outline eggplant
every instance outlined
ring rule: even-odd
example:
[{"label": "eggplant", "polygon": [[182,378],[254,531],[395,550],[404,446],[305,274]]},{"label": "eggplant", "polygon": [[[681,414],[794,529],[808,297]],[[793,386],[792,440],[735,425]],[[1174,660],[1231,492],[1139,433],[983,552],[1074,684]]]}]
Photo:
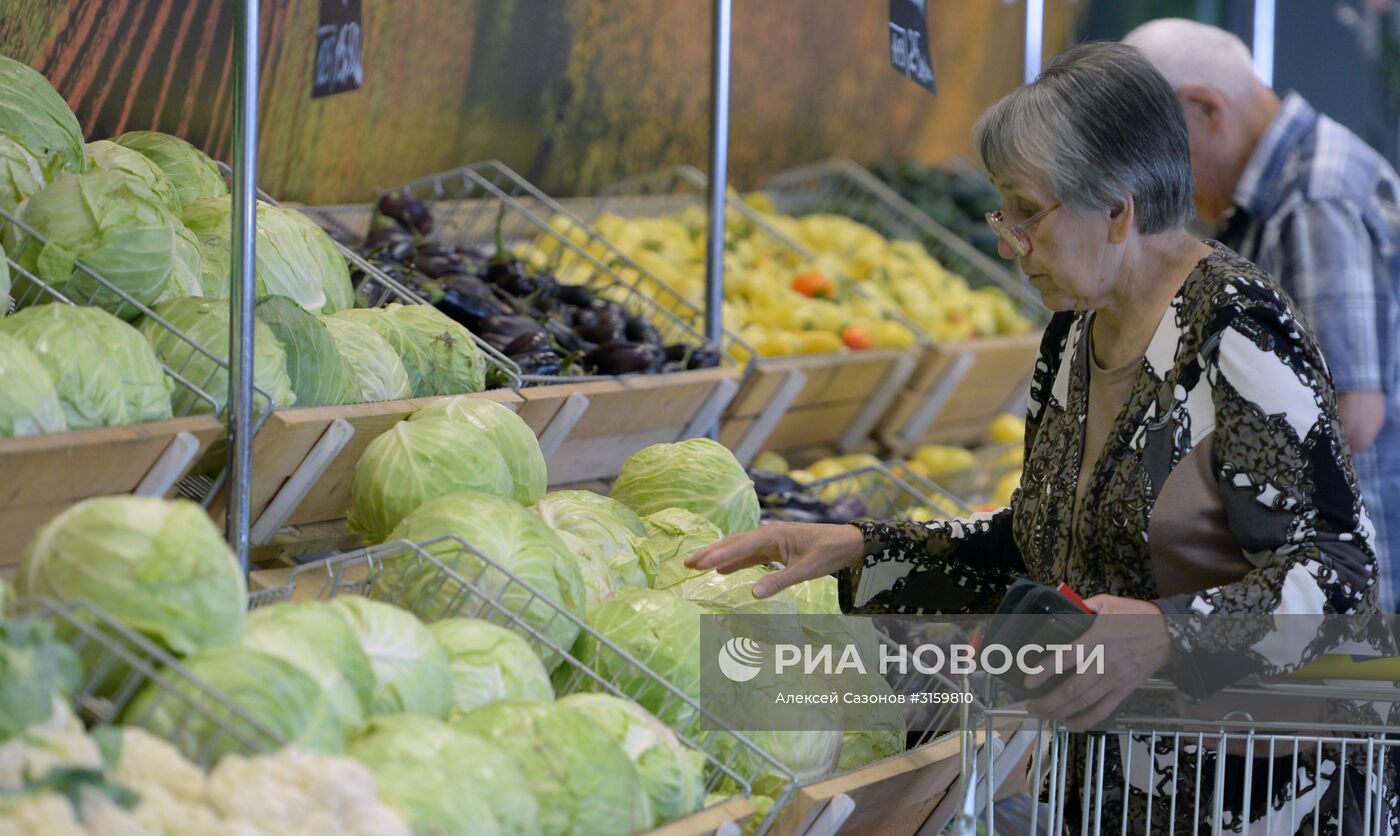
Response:
[{"label": "eggplant", "polygon": [[378,199],[377,207],[381,213],[393,219],[410,232],[425,234],[431,232],[433,225],[431,213],[426,203],[406,192],[391,192],[383,195]]},{"label": "eggplant", "polygon": [[637,316],[627,316],[624,320],[624,334],[627,340],[634,342],[645,342],[660,346],[664,346],[664,341],[658,329],[652,324]]},{"label": "eggplant", "polygon": [[677,343],[665,346],[664,351],[667,362],[684,363],[686,360],[691,350],[689,346]]},{"label": "eggplant", "polygon": [[764,516],[768,519],[785,522],[802,523],[830,523],[832,519],[822,514],[795,508],[777,508],[764,511]]},{"label": "eggplant", "polygon": [[434,302],[434,306],[450,318],[471,330],[476,331],[484,319],[502,316],[500,303],[492,297],[477,294],[462,290],[454,286],[448,286],[441,289],[442,297]]},{"label": "eggplant", "polygon": [[597,346],[584,340],[559,315],[553,314],[546,317],[542,323],[543,327],[560,347],[569,352],[583,352],[590,351]]},{"label": "eggplant", "polygon": [[686,362],[686,369],[702,369],[719,367],[723,358],[717,346],[711,343],[706,343],[692,352]]},{"label": "eggplant", "polygon": [[543,350],[511,357],[524,375],[559,375],[563,369],[563,361],[557,353],[551,350]]},{"label": "eggplant", "polygon": [[416,245],[415,252],[415,257],[440,256],[452,258],[458,257],[452,247],[433,241],[424,241]]},{"label": "eggplant", "polygon": [[[588,326],[576,327],[577,334],[584,340],[600,345],[625,342],[622,328],[616,327],[616,323],[599,321],[595,324]],[[662,357],[664,361],[664,351]]]},{"label": "eggplant", "polygon": [[479,324],[480,330],[484,332],[492,332],[513,338],[529,332],[544,331],[543,326],[528,317],[516,315],[498,315],[487,316]]},{"label": "eggplant", "polygon": [[398,226],[375,229],[365,240],[364,248],[367,253],[394,262],[404,262],[414,253],[414,239],[412,235]]},{"label": "eggplant", "polygon": [[856,519],[868,516],[869,510],[865,502],[857,496],[852,495],[843,497],[830,505],[829,512],[832,522],[839,523],[848,523]]},{"label": "eggplant", "polygon": [[498,352],[504,354],[504,349],[516,339],[517,335],[504,334],[491,331],[477,331],[477,335],[480,339]]},{"label": "eggplant", "polygon": [[539,283],[524,263],[514,259],[494,260],[481,272],[481,278],[490,284],[497,286],[515,296],[526,296],[538,289]]},{"label": "eggplant", "polygon": [[658,347],[645,343],[630,343],[620,342],[601,346],[585,356],[585,364],[603,375],[613,375],[648,372],[658,370],[664,362],[664,352]]},{"label": "eggplant", "polygon": [[449,275],[466,275],[471,272],[455,255],[429,254],[425,255],[420,252],[415,255],[413,263],[415,268],[429,277],[436,278]]},{"label": "eggplant", "polygon": [[587,308],[595,302],[596,298],[592,291],[584,285],[556,284],[552,292],[552,297],[560,303],[579,308]]},{"label": "eggplant", "polygon": [[802,485],[786,475],[763,470],[750,470],[748,475],[753,482],[755,491],[759,497],[767,497],[773,495],[802,493]]},{"label": "eggplant", "polygon": [[503,353],[512,358],[517,356],[552,349],[552,342],[549,335],[546,331],[531,331],[519,335],[502,349]]}]

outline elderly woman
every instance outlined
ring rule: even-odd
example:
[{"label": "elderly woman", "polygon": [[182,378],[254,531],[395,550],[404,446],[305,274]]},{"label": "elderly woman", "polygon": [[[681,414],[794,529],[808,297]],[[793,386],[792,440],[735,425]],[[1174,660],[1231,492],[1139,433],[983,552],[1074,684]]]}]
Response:
[{"label": "elderly woman", "polygon": [[[1152,614],[1159,618],[1099,619],[1082,641],[1105,645],[1104,673],[1075,675],[1029,705],[1035,714],[1080,731],[1099,722],[1149,677],[1161,671],[1195,694],[1217,690],[1228,682],[1198,664],[1204,620],[1160,618],[1161,614],[1364,613],[1375,608],[1377,573],[1372,537],[1327,369],[1316,342],[1270,277],[1222,245],[1197,240],[1183,228],[1192,210],[1192,177],[1184,112],[1168,82],[1132,47],[1096,42],[1061,54],[1037,80],[1000,100],[977,122],[974,143],[1005,202],[988,220],[1054,315],[1044,334],[1029,396],[1023,482],[1007,508],[961,520],[921,524],[867,520],[851,526],[776,524],[723,541],[691,556],[690,565],[725,572],[772,560],[786,565],[754,587],[763,598],[793,583],[837,573],[843,609],[851,613],[991,613],[1017,575],[1049,584],[1068,583],[1100,614]],[[1287,672],[1322,651],[1304,642],[1280,659],[1277,648],[1235,648],[1229,678]],[[1275,805],[1287,804],[1296,791],[1289,788],[1271,794]],[[1330,786],[1333,817],[1338,795],[1361,789]],[[1134,787],[1135,820],[1141,815],[1142,788]],[[1160,807],[1159,827],[1170,820],[1163,794]],[[1122,772],[1115,758],[1105,785]],[[1268,806],[1256,797],[1255,817]]]}]

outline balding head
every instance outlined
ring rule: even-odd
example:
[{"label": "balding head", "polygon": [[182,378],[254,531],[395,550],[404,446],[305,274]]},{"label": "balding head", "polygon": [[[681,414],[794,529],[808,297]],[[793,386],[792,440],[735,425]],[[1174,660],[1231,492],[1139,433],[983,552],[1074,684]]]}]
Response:
[{"label": "balding head", "polygon": [[1255,86],[1264,86],[1254,70],[1249,49],[1236,35],[1216,27],[1181,18],[1165,18],[1148,22],[1131,31],[1121,42],[1141,50],[1164,77],[1178,90],[1187,85],[1205,85],[1215,88],[1228,100],[1237,101]]}]

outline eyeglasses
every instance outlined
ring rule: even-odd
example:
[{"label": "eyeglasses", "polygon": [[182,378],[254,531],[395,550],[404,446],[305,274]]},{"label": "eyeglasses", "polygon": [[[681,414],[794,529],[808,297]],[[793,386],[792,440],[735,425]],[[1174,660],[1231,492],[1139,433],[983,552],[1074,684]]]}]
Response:
[{"label": "eyeglasses", "polygon": [[986,221],[999,238],[1004,241],[1017,257],[1025,258],[1031,251],[1032,243],[1028,235],[1028,229],[1062,204],[1058,202],[1015,225],[1009,225],[1006,221],[1003,210],[998,209],[985,215]]}]

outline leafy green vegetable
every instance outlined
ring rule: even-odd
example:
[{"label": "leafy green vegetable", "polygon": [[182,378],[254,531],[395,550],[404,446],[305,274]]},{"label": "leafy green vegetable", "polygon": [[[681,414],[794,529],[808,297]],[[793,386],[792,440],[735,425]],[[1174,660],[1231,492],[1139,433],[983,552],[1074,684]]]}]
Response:
[{"label": "leafy green vegetable", "polygon": [[792,596],[796,602],[800,613],[804,615],[841,615],[839,600],[838,582],[834,576],[825,576],[816,579],[796,584],[789,588]]},{"label": "leafy green vegetable", "polygon": [[647,531],[639,517],[628,508],[615,500],[589,491],[557,491],[545,495],[534,507],[535,512],[560,535],[575,554],[602,561],[618,586],[647,586],[647,578],[638,559],[635,542],[646,537]]},{"label": "leafy green vegetable", "polygon": [[665,508],[679,508],[691,511],[713,523],[727,536],[756,528],[759,520],[759,504],[752,482],[743,468],[728,449],[711,439],[697,438],[676,443],[653,445],[638,452],[625,461],[612,488],[612,496],[643,517]]},{"label": "leafy green vegetable", "polygon": [[374,715],[406,712],[441,718],[446,717],[452,705],[452,686],[447,656],[428,630],[413,614],[394,606],[355,595],[334,598],[329,605],[338,610],[350,626],[370,664],[374,680],[369,712]]},{"label": "leafy green vegetable", "polygon": [[[711,571],[706,571],[664,588],[668,591],[686,599],[702,603],[709,612],[779,615],[798,615],[798,606],[787,589],[762,600],[753,597],[752,588],[755,583],[772,571],[764,567],[748,567],[726,575]],[[666,566],[677,565],[674,561]]]},{"label": "leafy green vegetable", "polygon": [[511,496],[523,505],[538,501],[546,492],[548,479],[546,462],[535,434],[515,412],[497,402],[481,398],[458,396],[437,401],[415,412],[408,420],[412,421],[434,417],[448,418],[464,425],[479,443],[490,443],[501,453],[511,473],[514,489]]},{"label": "leafy green vegetable", "polygon": [[0,437],[13,437],[62,431],[67,428],[64,411],[52,381],[44,365],[22,341],[0,332]]},{"label": "leafy green vegetable", "polygon": [[[348,265],[328,234],[301,212],[260,202],[257,207],[256,294],[259,298],[272,295],[287,296],[312,314],[330,314],[347,309],[353,302]],[[216,256],[230,252],[232,243],[232,201],[226,196],[195,201],[184,206],[183,221],[200,240],[206,262],[203,280],[205,296],[227,299],[230,295],[229,258]]]},{"label": "leafy green vegetable", "polygon": [[635,545],[641,568],[654,588],[666,588],[703,573],[684,566],[684,560],[701,548],[722,539],[723,535],[718,527],[691,512],[677,508],[667,508],[648,515],[642,519],[648,536]]},{"label": "leafy green vegetable", "polygon": [[143,635],[180,657],[202,648],[236,642],[244,621],[246,587],[237,560],[207,512],[194,502],[130,496],[107,496],[87,500],[68,508],[38,530],[24,554],[15,581],[19,595],[43,595],[59,601],[89,601],[127,627]]},{"label": "leafy green vegetable", "polygon": [[381,796],[404,808],[416,832],[442,834],[498,832],[506,836],[539,832],[539,804],[527,788],[527,780],[509,753],[476,735],[456,730],[440,720],[409,714],[373,718],[367,735],[349,744],[347,754],[367,765],[375,775]]},{"label": "leafy green vegetable", "polygon": [[[179,222],[150,186],[133,176],[120,171],[96,170],[85,173],[60,175],[27,201],[20,219],[46,240],[42,247],[32,240],[18,254],[16,262],[63,295],[77,303],[95,305],[128,320],[138,317],[139,310],[88,273],[74,267],[79,260],[113,286],[139,302],[149,306],[159,298],[171,276],[177,256],[176,229]],[[18,230],[12,226],[8,231],[12,241]]]},{"label": "leafy green vegetable", "polygon": [[47,185],[41,162],[21,144],[8,136],[0,134],[0,209],[15,214],[22,203]]},{"label": "leafy green vegetable", "polygon": [[[193,678],[218,692],[247,716],[282,741],[316,752],[337,753],[344,749],[345,735],[338,718],[317,682],[297,667],[277,656],[245,647],[208,647],[184,659],[184,665]],[[150,682],[137,695],[124,714],[124,723],[141,726],[174,744],[185,755],[196,762],[213,763],[226,754],[243,751],[244,745],[217,727],[209,715],[229,721],[233,715],[195,690],[196,686],[187,680],[173,679],[170,685],[187,694],[187,700],[169,695],[160,683]],[[276,745],[260,735],[250,742],[265,745]],[[205,708],[208,714],[190,707],[194,700]],[[236,726],[246,729],[248,724],[234,720]]]},{"label": "leafy green vegetable", "polygon": [[87,144],[86,149],[89,162],[89,170],[114,170],[133,176],[145,183],[158,198],[176,215],[180,213],[182,204],[172,183],[158,166],[139,153],[108,140],[99,140]]},{"label": "leafy green vegetable", "polygon": [[[695,604],[665,592],[626,587],[587,616],[590,627],[693,700],[698,700],[700,682],[699,633],[701,609]],[[636,702],[671,726],[683,728],[695,715],[695,709],[675,696],[670,689],[643,674],[622,656],[586,634],[581,635],[574,651],[580,662],[633,697]]]},{"label": "leafy green vegetable", "polygon": [[71,429],[122,425],[170,418],[172,382],[165,374],[153,350],[137,329],[103,310],[55,303],[30,307],[0,321],[0,331],[25,343],[48,371],[64,411],[67,426]]},{"label": "leafy green vegetable", "polygon": [[52,624],[36,619],[0,619],[0,744],[21,733],[30,726],[46,720],[53,714],[55,696],[74,687],[79,665],[68,648],[55,639]]},{"label": "leafy green vegetable", "polygon": [[0,55],[0,134],[17,142],[40,162],[45,177],[51,178],[63,172],[82,172],[86,166],[82,128],[64,100],[43,75],[27,65]]},{"label": "leafy green vegetable", "polygon": [[[388,538],[422,543],[446,535],[456,535],[561,608],[582,619],[585,612],[585,588],[579,568],[563,542],[539,518],[511,500],[479,493],[461,492],[428,501],[404,518]],[[557,648],[568,649],[578,635],[578,627],[531,592],[453,541],[446,541],[427,547],[427,551],[484,595],[539,628]],[[387,563],[375,589],[415,603],[435,619],[456,615],[460,606],[480,606],[480,598],[466,593],[458,583],[443,583],[440,571],[417,560],[399,559]],[[547,668],[556,667],[562,659],[544,646],[536,648]]]},{"label": "leafy green vegetable", "polygon": [[364,725],[366,714],[372,702],[374,680],[370,662],[342,614],[323,602],[310,602],[301,604],[281,603],[252,611],[247,619],[240,645],[284,659],[317,682],[347,734],[354,734]]},{"label": "leafy green vegetable", "polygon": [[143,155],[162,170],[172,185],[182,205],[202,199],[220,197],[228,194],[228,188],[214,161],[186,141],[172,135],[149,131],[133,131],[117,136],[113,142]]},{"label": "leafy green vegetable", "polygon": [[495,700],[512,697],[550,701],[554,695],[548,672],[527,641],[512,631],[481,619],[448,618],[429,625],[429,629],[440,646],[447,652],[453,683],[454,699],[453,714],[462,714]]},{"label": "leafy green vegetable", "polygon": [[204,296],[201,276],[204,270],[202,252],[198,240],[190,230],[182,224],[175,224],[176,242],[176,254],[170,278],[156,303],[184,297],[200,297]]},{"label": "leafy green vegetable", "polygon": [[561,705],[510,698],[492,703],[451,721],[454,728],[483,737],[508,752],[517,763],[540,807],[540,830],[548,836],[577,834],[629,836],[647,828],[653,820],[649,799],[634,766],[619,745],[587,715]]},{"label": "leafy green vegetable", "polygon": [[482,391],[485,387],[485,360],[469,331],[430,305],[402,305],[394,303],[382,308],[360,308],[342,311],[336,316],[351,319],[371,327],[390,344],[404,363],[414,396],[455,395]]},{"label": "leafy green vegetable", "polygon": [[[200,414],[221,411],[227,398],[228,387],[229,307],[227,303],[212,300],[185,298],[159,303],[153,308],[153,312],[205,350],[201,352],[156,320],[147,318],[140,325],[140,330],[164,363],[212,398],[211,402],[182,387],[174,393],[172,407],[176,415]],[[285,351],[266,324],[254,320],[254,382],[281,407],[294,405],[297,400],[287,373]],[[255,393],[255,405],[259,411],[269,408],[263,395]]]},{"label": "leafy green vegetable", "polygon": [[255,317],[267,325],[281,345],[287,356],[287,370],[298,406],[340,405],[358,403],[360,394],[358,382],[326,326],[319,318],[307,312],[289,298],[271,295],[256,304]]},{"label": "leafy green vegetable", "polygon": [[350,368],[359,392],[358,401],[365,403],[412,398],[412,390],[403,363],[390,345],[371,328],[361,323],[338,317],[321,317],[320,321],[324,324],[335,342],[339,352]]},{"label": "leafy green vegetable", "polygon": [[450,418],[431,418],[401,422],[369,443],[356,466],[351,484],[351,508],[348,519],[349,527],[371,545],[383,542],[407,515],[428,500],[462,491],[475,491],[510,498],[515,490],[508,465],[497,448]]},{"label": "leafy green vegetable", "polygon": [[574,694],[559,701],[558,705],[581,711],[614,739],[633,762],[649,798],[653,816],[652,826],[657,826],[697,811],[704,795],[703,770],[705,761],[702,754],[683,745],[672,730],[645,710],[631,702],[606,694]]}]

